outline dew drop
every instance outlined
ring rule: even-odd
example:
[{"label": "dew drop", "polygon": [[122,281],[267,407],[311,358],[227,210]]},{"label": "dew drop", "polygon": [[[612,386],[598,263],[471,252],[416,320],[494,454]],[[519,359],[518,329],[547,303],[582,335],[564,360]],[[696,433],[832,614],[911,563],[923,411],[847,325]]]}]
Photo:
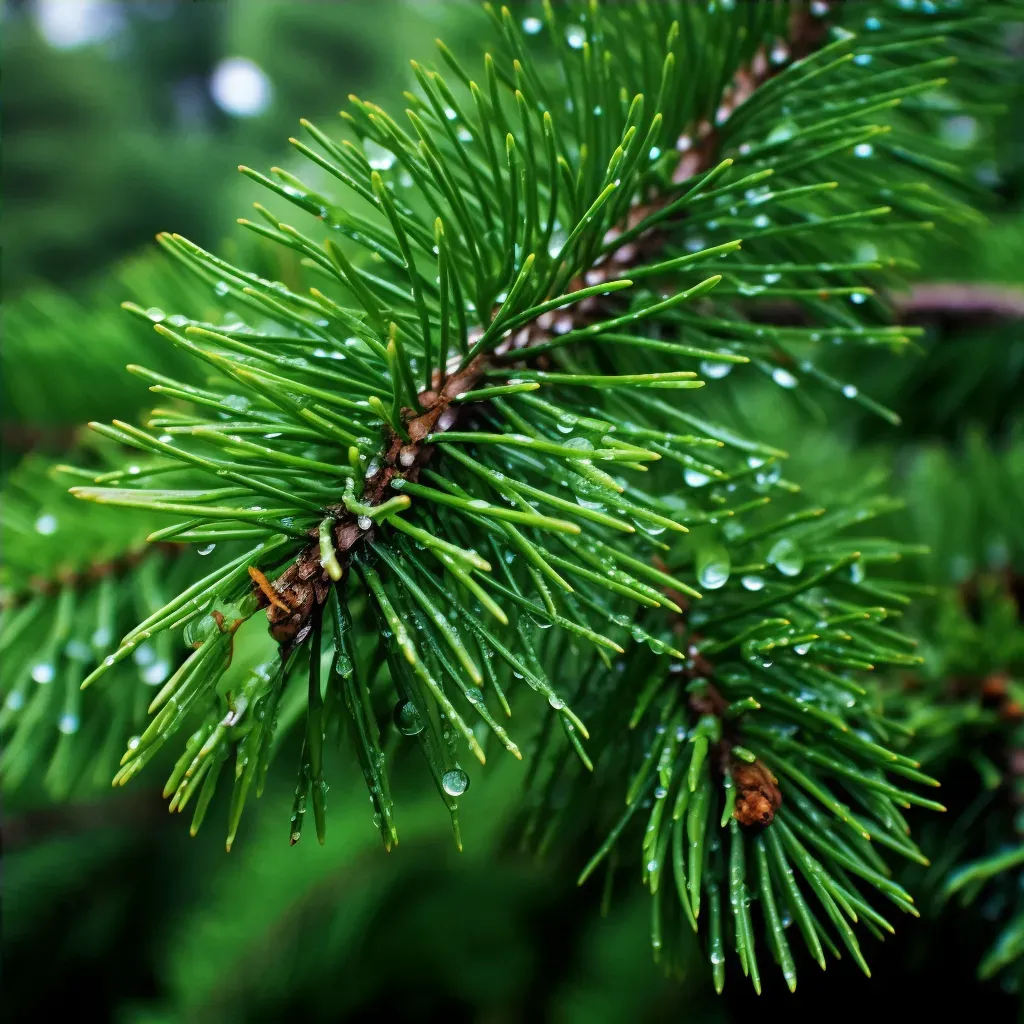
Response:
[{"label": "dew drop", "polygon": [[772,374],[772,378],[775,383],[781,387],[789,389],[795,387],[798,383],[797,378],[786,369],[780,367],[773,370]]},{"label": "dew drop", "polygon": [[159,660],[148,666],[144,670],[141,674],[142,679],[145,684],[154,686],[164,682],[169,673],[170,667],[168,663],[163,660]]},{"label": "dew drop", "polygon": [[749,574],[741,577],[741,584],[743,588],[749,591],[754,592],[760,591],[764,587],[765,583],[764,579],[757,575]]},{"label": "dew drop", "polygon": [[5,701],[5,707],[12,711],[17,711],[22,707],[24,700],[23,695],[18,691],[14,691],[9,694]]},{"label": "dew drop", "polygon": [[523,20],[522,25],[523,30],[526,34],[531,35],[537,34],[542,30],[543,24],[539,18],[533,17],[528,17]]},{"label": "dew drop", "polygon": [[80,723],[78,716],[71,713],[65,713],[60,716],[57,725],[58,730],[65,735],[70,735],[78,731]]},{"label": "dew drop", "polygon": [[858,390],[856,386],[849,384],[842,387],[842,393],[846,398],[853,399],[858,395]]},{"label": "dew drop", "polygon": [[378,170],[385,170],[390,168],[394,165],[396,158],[394,153],[370,139],[364,139],[363,146],[366,155],[371,168]]},{"label": "dew drop", "polygon": [[767,560],[770,564],[774,565],[779,572],[786,576],[796,576],[802,571],[804,564],[804,558],[803,554],[794,541],[788,537],[784,537],[775,543],[768,553]]},{"label": "dew drop", "polygon": [[568,25],[565,30],[565,34],[568,45],[574,49],[582,49],[586,39],[586,30],[580,25]]},{"label": "dew drop", "polygon": [[411,701],[397,703],[393,711],[393,720],[397,729],[404,735],[409,736],[417,735],[425,729],[425,724],[415,704]]},{"label": "dew drop", "polygon": [[854,56],[853,63],[859,66],[866,66],[872,63],[873,57],[870,53],[862,53]]},{"label": "dew drop", "polygon": [[731,371],[733,367],[733,363],[723,362],[718,362],[710,360],[703,360],[699,365],[700,373],[708,378],[719,379],[726,377]]},{"label": "dew drop", "polygon": [[216,547],[216,543],[211,543],[202,547],[197,550],[197,554],[201,556],[206,556],[210,554],[214,551]]},{"label": "dew drop", "polygon": [[35,528],[36,532],[42,535],[50,535],[56,532],[58,528],[58,519],[52,514],[44,514],[37,519],[35,523]]},{"label": "dew drop", "polygon": [[698,575],[698,581],[701,587],[710,590],[720,589],[729,580],[729,566],[727,562],[711,560],[701,566]]},{"label": "dew drop", "polygon": [[456,797],[463,795],[469,787],[469,777],[463,770],[456,768],[445,772],[442,777],[442,787],[447,794],[451,796]]},{"label": "dew drop", "polygon": [[565,706],[564,701],[553,693],[548,699],[548,702],[551,707],[556,710],[562,710]]},{"label": "dew drop", "polygon": [[55,669],[53,665],[49,663],[36,663],[31,670],[31,678],[36,682],[42,684],[48,684],[53,680],[55,673]]},{"label": "dew drop", "polygon": [[854,147],[853,151],[855,156],[859,158],[868,158],[872,156],[874,152],[873,146],[869,143],[860,143]]},{"label": "dew drop", "polygon": [[706,485],[710,480],[709,476],[691,467],[687,467],[684,471],[684,480],[689,487],[700,487]]}]

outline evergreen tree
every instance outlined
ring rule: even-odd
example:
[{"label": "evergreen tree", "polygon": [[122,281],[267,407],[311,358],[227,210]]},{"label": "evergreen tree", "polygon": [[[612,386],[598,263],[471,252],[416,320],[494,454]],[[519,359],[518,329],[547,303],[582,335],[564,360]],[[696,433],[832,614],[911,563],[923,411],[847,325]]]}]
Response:
[{"label": "evergreen tree", "polygon": [[[979,580],[961,630],[901,619],[925,588],[899,565],[925,536],[865,526],[902,505],[861,479],[833,489],[782,470],[794,434],[745,422],[791,394],[810,409],[839,400],[896,423],[898,416],[862,389],[859,364],[890,361],[924,332],[893,318],[893,296],[926,250],[928,234],[976,227],[979,187],[935,138],[950,110],[986,110],[1004,89],[996,43],[1016,4],[804,4],[565,4],[528,12],[489,8],[494,46],[478,73],[439,43],[441,73],[414,62],[406,128],[380,107],[353,97],[342,140],[304,121],[307,175],[243,168],[297,224],[261,204],[244,226],[288,251],[287,263],[242,266],[171,234],[160,245],[195,278],[198,296],[178,309],[129,304],[170,346],[174,370],[135,369],[166,402],[139,426],[92,424],[108,444],[141,453],[99,468],[78,457],[76,496],[126,513],[63,504],[75,542],[48,540],[51,495],[32,464],[20,468],[4,528],[36,540],[11,568],[3,644],[21,655],[5,678],[6,769],[13,783],[37,771],[60,792],[86,771],[105,769],[103,741],[120,738],[142,711],[128,658],[158,690],[113,779],[119,786],[166,763],[165,795],[200,828],[222,777],[229,784],[228,848],[250,794],[274,786],[271,765],[293,729],[298,766],[287,834],[298,843],[309,805],[324,843],[333,749],[355,752],[384,847],[396,844],[402,806],[391,798],[393,769],[417,746],[461,846],[460,810],[479,761],[501,749],[528,760],[529,792],[518,831],[540,851],[596,849],[580,880],[601,868],[611,900],[619,866],[640,874],[650,894],[650,939],[657,958],[681,968],[699,929],[719,992],[733,958],[758,992],[769,957],[793,990],[802,961],[846,953],[867,972],[859,937],[894,930],[880,905],[919,914],[899,861],[927,865],[903,812],[943,810],[932,791],[944,758],[970,747],[977,695],[941,692],[960,657],[986,678],[1019,664],[1020,637],[1008,598]],[[1021,859],[999,849],[948,878],[945,891],[971,891]],[[97,548],[79,517],[110,542],[122,573],[80,586]],[[982,970],[1003,968],[1021,951],[1020,915],[1009,923]],[[83,680],[99,620],[124,638]],[[994,667],[978,666],[974,629],[1003,629]],[[1003,730],[1016,686],[1003,679],[998,706],[978,721]],[[166,546],[196,545],[206,562],[185,555],[165,572]],[[129,566],[123,560],[146,531],[160,547]],[[925,697],[902,684],[924,662]],[[994,520],[1014,523],[1012,499],[1002,499]],[[28,567],[43,565],[52,586],[34,585]],[[929,467],[939,494],[953,470]],[[58,713],[59,744],[42,738]]]}]

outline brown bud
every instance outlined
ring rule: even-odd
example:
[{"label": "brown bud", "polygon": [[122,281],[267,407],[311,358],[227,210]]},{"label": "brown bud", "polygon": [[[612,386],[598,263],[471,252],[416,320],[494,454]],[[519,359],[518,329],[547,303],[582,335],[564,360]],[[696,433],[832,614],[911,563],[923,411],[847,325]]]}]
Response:
[{"label": "brown bud", "polygon": [[737,792],[733,816],[743,827],[764,828],[771,824],[777,811],[782,803],[782,795],[777,785],[778,780],[759,759],[753,763],[734,761],[731,767],[732,780]]}]

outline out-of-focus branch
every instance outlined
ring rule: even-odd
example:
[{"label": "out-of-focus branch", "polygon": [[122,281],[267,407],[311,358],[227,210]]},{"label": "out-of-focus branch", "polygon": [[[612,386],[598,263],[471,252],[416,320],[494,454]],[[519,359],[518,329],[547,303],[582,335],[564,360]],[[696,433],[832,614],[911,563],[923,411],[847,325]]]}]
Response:
[{"label": "out-of-focus branch", "polygon": [[[1024,290],[1010,287],[967,283],[930,283],[915,285],[907,291],[885,295],[885,299],[893,311],[895,318],[900,321],[935,323],[941,325],[963,323],[1024,320]],[[793,302],[772,302],[757,306],[754,319],[782,325],[806,323],[808,317],[804,308]]]},{"label": "out-of-focus branch", "polygon": [[62,835],[73,835],[92,830],[123,827],[147,828],[167,819],[159,793],[149,789],[141,789],[134,793],[89,802],[37,808],[7,817],[0,830],[3,848],[7,852]]},{"label": "out-of-focus branch", "polygon": [[1024,290],[1010,287],[964,283],[916,284],[908,293],[890,296],[890,300],[899,316],[904,319],[949,317],[955,319],[1024,319]]}]

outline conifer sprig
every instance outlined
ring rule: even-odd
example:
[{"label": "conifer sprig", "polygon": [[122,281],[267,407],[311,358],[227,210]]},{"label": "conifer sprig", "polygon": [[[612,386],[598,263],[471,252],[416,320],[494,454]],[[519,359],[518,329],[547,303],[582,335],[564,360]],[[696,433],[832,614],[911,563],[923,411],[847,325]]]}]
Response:
[{"label": "conifer sprig", "polygon": [[[159,539],[244,542],[245,550],[129,632],[115,662],[155,634],[187,624],[198,647],[153,703],[154,717],[117,778],[130,779],[201,709],[209,709],[168,782],[168,792],[208,799],[223,761],[235,753],[231,836],[253,783],[258,792],[271,755],[276,711],[298,665],[307,676],[305,737],[289,834],[297,841],[309,800],[321,841],[326,831],[323,742],[343,720],[355,745],[386,847],[398,840],[379,719],[385,693],[400,733],[416,737],[458,835],[457,807],[470,782],[459,751],[483,761],[487,742],[520,752],[501,720],[522,682],[545,698],[566,739],[551,778],[595,767],[610,788],[632,775],[628,806],[646,800],[654,765],[681,814],[653,810],[644,857],[657,915],[697,916],[703,893],[729,882],[732,917],[724,938],[720,896],[711,893],[711,946],[719,985],[724,941],[759,985],[745,863],[757,878],[774,953],[793,982],[781,908],[790,907],[814,956],[838,942],[863,962],[849,922],[890,927],[857,892],[853,877],[910,910],[874,845],[917,858],[897,807],[927,801],[891,776],[929,785],[909,758],[889,750],[892,732],[857,678],[876,664],[913,662],[907,642],[881,621],[906,602],[905,591],[872,569],[905,553],[885,540],[845,540],[840,532],[886,509],[880,501],[819,513],[780,472],[781,450],[702,415],[697,387],[745,364],[788,393],[820,385],[896,418],[819,365],[823,342],[902,349],[913,332],[887,323],[877,284],[892,284],[938,218],[972,216],[963,200],[920,179],[960,180],[953,164],[911,152],[936,115],[926,99],[945,87],[949,49],[979,52],[986,19],[970,11],[872,14],[856,34],[832,23],[849,9],[827,4],[553,4],[521,22],[489,8],[499,45],[477,81],[442,44],[449,79],[417,64],[405,122],[354,96],[341,140],[303,121],[308,172],[241,170],[298,211],[299,228],[259,204],[247,228],[295,252],[315,284],[305,291],[236,267],[175,234],[161,236],[161,245],[225,299],[223,322],[155,317],[157,332],[209,374],[202,386],[147,374],[158,392],[189,403],[155,411],[146,431],[118,421],[98,431],[153,458],[148,476],[75,489],[90,500],[173,515]],[[237,629],[263,606],[282,655],[255,672],[225,716],[213,700]],[[807,327],[770,326],[753,318],[762,299],[790,299],[807,311]],[[635,776],[623,700],[638,677],[646,681],[631,718],[649,756]],[[684,860],[668,910],[658,881],[671,847]],[[789,866],[794,864],[820,909],[812,912]],[[597,758],[584,744],[603,725]],[[729,830],[727,868],[717,823]]]}]

